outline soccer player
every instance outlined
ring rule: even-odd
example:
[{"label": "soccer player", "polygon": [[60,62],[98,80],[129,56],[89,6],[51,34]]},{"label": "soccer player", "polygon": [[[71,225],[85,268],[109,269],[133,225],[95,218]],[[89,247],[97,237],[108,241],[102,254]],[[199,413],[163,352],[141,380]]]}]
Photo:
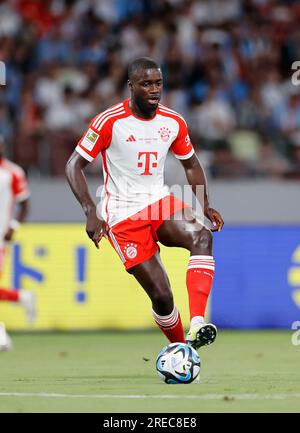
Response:
[{"label": "soccer player", "polygon": [[[91,122],[86,132],[78,143],[66,166],[66,175],[72,190],[83,209],[86,216],[86,232],[97,248],[102,237],[106,237],[119,255],[127,271],[135,277],[151,299],[153,318],[170,342],[186,342],[197,349],[214,341],[217,333],[216,326],[204,322],[206,304],[211,290],[215,266],[212,254],[212,232],[198,221],[193,210],[189,205],[170,194],[168,187],[164,185],[163,177],[165,161],[169,148],[181,163],[185,171],[187,179],[198,199],[203,205],[203,213],[211,222],[215,230],[221,230],[224,223],[220,214],[209,206],[205,175],[196,155],[189,137],[186,123],[180,114],[160,104],[163,81],[161,69],[153,59],[143,57],[131,62],[128,71],[130,98],[97,115]],[[160,258],[158,243],[171,247],[181,247],[190,251],[190,257],[187,268],[186,279],[191,321],[186,340],[179,312],[174,302],[169,280]],[[103,161],[104,187],[101,215],[97,216],[97,209],[89,193],[83,170],[101,151]],[[199,185],[204,187],[204,199],[199,192]]]},{"label": "soccer player", "polygon": [[[0,278],[3,271],[5,253],[7,246],[12,239],[15,231],[27,217],[29,200],[29,191],[25,175],[21,167],[4,158],[5,145],[4,138],[0,136]],[[24,307],[28,323],[32,323],[35,319],[36,315],[35,300],[34,292],[22,290],[10,290],[3,288],[0,283],[0,301],[5,301],[18,303]],[[14,212],[16,206],[16,216],[14,217]]]}]

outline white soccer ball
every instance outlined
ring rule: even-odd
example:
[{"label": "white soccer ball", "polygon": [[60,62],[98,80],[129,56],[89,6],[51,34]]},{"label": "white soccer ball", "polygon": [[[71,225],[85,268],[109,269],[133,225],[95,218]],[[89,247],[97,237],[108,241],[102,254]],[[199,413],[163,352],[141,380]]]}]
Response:
[{"label": "white soccer ball", "polygon": [[195,349],[184,343],[172,343],[165,347],[164,347],[158,355],[156,362],[156,369],[160,378],[167,384],[187,384],[192,382],[196,379],[200,372],[200,368],[201,364],[199,356]]}]

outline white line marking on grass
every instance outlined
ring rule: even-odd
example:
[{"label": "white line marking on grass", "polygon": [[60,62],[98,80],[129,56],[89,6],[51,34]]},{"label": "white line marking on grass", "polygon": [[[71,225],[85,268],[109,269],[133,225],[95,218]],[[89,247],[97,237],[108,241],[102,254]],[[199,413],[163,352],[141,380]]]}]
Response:
[{"label": "white line marking on grass", "polygon": [[181,398],[192,400],[221,400],[225,399],[242,400],[277,400],[296,399],[300,399],[300,393],[272,394],[268,394],[262,395],[253,393],[251,394],[214,394],[192,395],[126,395],[102,394],[87,395],[83,394],[69,394],[47,393],[32,393],[10,392],[0,392],[0,397],[26,397],[49,398],[69,398],[100,399],[183,399]]}]

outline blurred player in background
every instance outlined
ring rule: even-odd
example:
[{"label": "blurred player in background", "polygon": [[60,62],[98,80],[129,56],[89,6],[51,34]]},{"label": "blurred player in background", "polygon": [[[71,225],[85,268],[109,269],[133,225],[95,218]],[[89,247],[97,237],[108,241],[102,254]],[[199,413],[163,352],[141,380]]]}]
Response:
[{"label": "blurred player in background", "polygon": [[[134,61],[129,67],[129,84],[131,98],[108,109],[94,118],[68,161],[66,172],[70,186],[81,205],[87,217],[86,230],[88,235],[93,241],[97,248],[102,237],[107,237],[125,265],[126,270],[134,276],[144,289],[152,301],[153,318],[170,342],[186,342],[197,349],[204,345],[211,344],[216,338],[217,331],[215,325],[205,323],[205,311],[214,275],[214,259],[212,255],[212,232],[198,221],[192,208],[187,204],[170,194],[169,188],[163,184],[164,164],[169,148],[183,165],[188,181],[197,199],[202,204],[204,214],[211,222],[215,230],[221,230],[224,223],[219,213],[209,206],[205,175],[192,146],[185,120],[177,113],[159,103],[163,85],[163,79],[160,67],[150,58],[141,58]],[[190,311],[190,329],[185,339],[179,312],[174,303],[169,280],[160,258],[158,242],[171,247],[181,247],[191,251],[186,277]],[[90,196],[82,169],[101,152],[103,161],[105,191],[100,219],[98,218],[95,204]],[[203,185],[200,194],[197,186]]]},{"label": "blurred player in background", "polygon": [[[14,233],[19,227],[22,222],[26,219],[28,213],[29,197],[29,191],[25,175],[21,167],[4,158],[5,146],[4,139],[0,135],[0,278],[4,268],[4,262],[5,254],[8,244],[12,241]],[[15,287],[13,290],[2,287],[0,279],[0,301],[5,301],[17,303],[24,307],[28,323],[32,323],[36,318],[35,295],[32,291],[17,290]],[[0,340],[2,335],[2,341],[5,337],[5,328],[2,322],[0,332]]]}]

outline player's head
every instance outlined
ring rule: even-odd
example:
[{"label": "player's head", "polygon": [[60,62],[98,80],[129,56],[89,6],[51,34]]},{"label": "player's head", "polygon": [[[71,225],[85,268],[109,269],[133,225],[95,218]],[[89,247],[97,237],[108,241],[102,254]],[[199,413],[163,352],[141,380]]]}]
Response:
[{"label": "player's head", "polygon": [[3,159],[4,155],[5,147],[5,143],[4,138],[1,134],[0,136],[0,160]]},{"label": "player's head", "polygon": [[142,111],[150,112],[156,109],[160,100],[163,84],[162,73],[160,68],[156,62],[152,59],[147,57],[142,57],[135,60],[129,65],[128,72],[128,84],[131,92],[131,96]]}]

